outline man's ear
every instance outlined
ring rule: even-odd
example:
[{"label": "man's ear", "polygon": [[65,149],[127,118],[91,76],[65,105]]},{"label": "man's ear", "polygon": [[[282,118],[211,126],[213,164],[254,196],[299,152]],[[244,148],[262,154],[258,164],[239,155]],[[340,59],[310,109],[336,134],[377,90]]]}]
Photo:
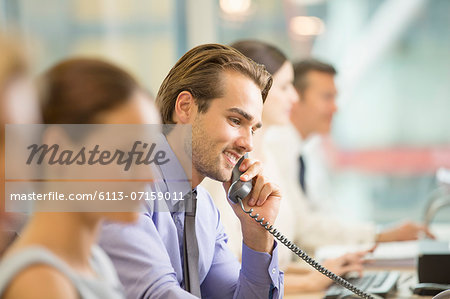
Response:
[{"label": "man's ear", "polygon": [[197,110],[197,106],[194,98],[189,91],[183,91],[178,94],[175,105],[174,114],[174,120],[176,123],[185,124],[190,123],[193,118],[196,114]]}]

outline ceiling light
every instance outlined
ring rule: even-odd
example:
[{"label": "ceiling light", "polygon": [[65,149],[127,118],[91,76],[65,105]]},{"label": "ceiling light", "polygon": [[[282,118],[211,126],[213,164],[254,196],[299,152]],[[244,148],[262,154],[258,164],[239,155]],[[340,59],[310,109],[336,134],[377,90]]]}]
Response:
[{"label": "ceiling light", "polygon": [[231,15],[243,15],[247,14],[250,9],[251,5],[251,0],[220,0],[220,7],[222,11],[226,14]]},{"label": "ceiling light", "polygon": [[325,30],[325,26],[323,22],[320,18],[309,16],[299,16],[293,17],[290,21],[290,30],[295,34],[301,36],[313,36],[322,34]]}]

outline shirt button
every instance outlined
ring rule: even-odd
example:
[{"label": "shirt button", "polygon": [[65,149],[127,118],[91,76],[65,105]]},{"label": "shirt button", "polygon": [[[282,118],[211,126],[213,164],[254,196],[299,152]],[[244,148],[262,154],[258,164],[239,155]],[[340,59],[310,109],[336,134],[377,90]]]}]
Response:
[{"label": "shirt button", "polygon": [[276,269],[274,267],[272,270],[272,274],[275,274],[276,273]]}]

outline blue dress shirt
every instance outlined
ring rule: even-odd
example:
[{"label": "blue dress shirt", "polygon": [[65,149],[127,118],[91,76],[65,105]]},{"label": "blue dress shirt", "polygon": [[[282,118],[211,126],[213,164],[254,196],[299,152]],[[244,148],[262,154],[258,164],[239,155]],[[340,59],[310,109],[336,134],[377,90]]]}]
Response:
[{"label": "blue dress shirt", "polygon": [[[115,223],[105,223],[102,227],[99,243],[112,260],[126,291],[127,298],[197,298],[183,289],[183,247],[183,234],[184,212],[155,212],[150,203],[146,202],[146,212],[140,215],[137,223],[130,225],[123,225]],[[226,244],[228,239],[220,220],[220,214],[208,192],[203,187],[197,186],[197,195],[196,232],[199,250],[199,277],[201,284],[202,298],[283,298],[283,272],[278,269],[278,255],[277,244],[274,240],[274,248],[272,254],[255,251],[242,244],[242,266]],[[188,182],[183,169],[176,159],[175,155],[170,151],[169,157],[173,159],[170,168],[166,165],[160,165],[161,174],[164,179],[164,184],[158,188],[165,192],[185,192],[190,189]],[[182,174],[184,178],[184,183],[178,179],[172,179]]]}]

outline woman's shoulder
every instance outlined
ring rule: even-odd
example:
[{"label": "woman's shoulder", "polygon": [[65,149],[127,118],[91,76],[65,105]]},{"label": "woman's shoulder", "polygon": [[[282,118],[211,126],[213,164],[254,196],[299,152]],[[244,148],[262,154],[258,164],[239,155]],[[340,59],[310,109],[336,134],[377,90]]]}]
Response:
[{"label": "woman's shoulder", "polygon": [[[92,298],[103,298],[102,294],[108,294],[108,298],[122,298],[123,291],[113,265],[106,253],[95,244],[91,251],[91,265],[96,275],[95,277],[85,276],[75,271],[63,260],[44,247],[38,246],[32,246],[24,248],[8,254],[0,264],[0,298],[78,298],[78,296]],[[28,293],[33,296],[27,297]]]},{"label": "woman's shoulder", "polygon": [[37,299],[44,299],[63,298],[72,299],[79,298],[78,293],[71,281],[57,269],[49,265],[43,264],[34,264],[22,270],[12,279],[3,293],[2,298],[7,299],[12,299],[17,298],[26,299],[30,298]]},{"label": "woman's shoulder", "polygon": [[78,298],[77,292],[70,279],[67,275],[67,266],[49,251],[41,247],[34,246],[19,250],[5,256],[0,265],[0,292],[1,298],[63,298]]}]

